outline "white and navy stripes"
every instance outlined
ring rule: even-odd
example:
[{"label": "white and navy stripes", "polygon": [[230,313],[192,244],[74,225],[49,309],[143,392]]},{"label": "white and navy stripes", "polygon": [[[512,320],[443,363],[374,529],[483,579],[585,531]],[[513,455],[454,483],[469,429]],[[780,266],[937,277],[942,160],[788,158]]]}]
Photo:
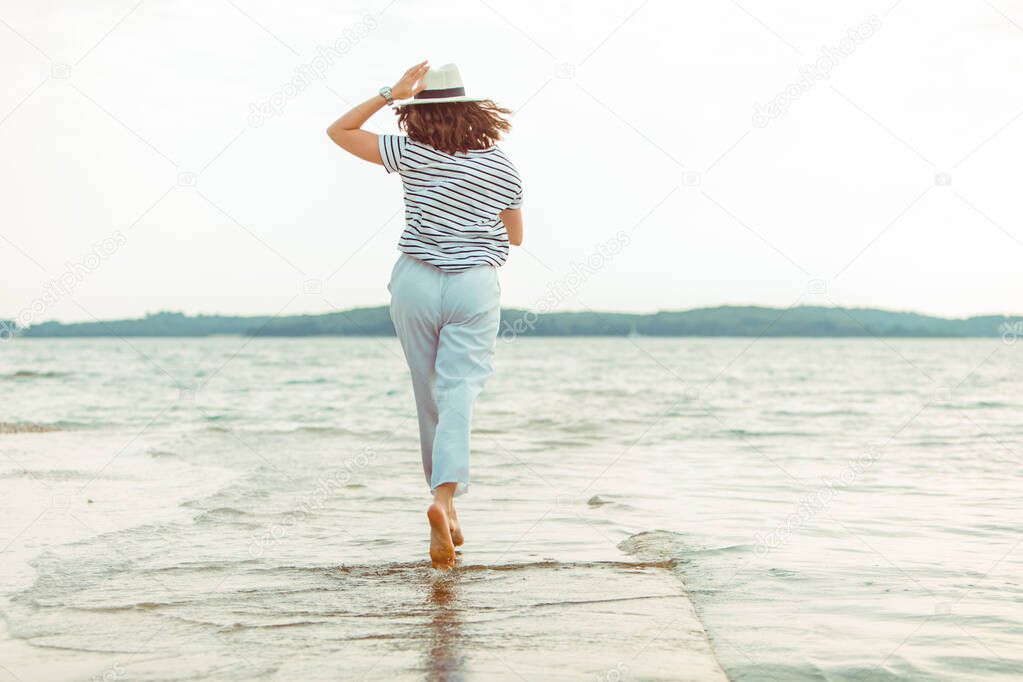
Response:
[{"label": "white and navy stripes", "polygon": [[399,250],[443,270],[457,272],[481,265],[501,266],[508,258],[509,244],[506,229],[498,215],[504,209],[522,207],[522,186],[517,170],[498,147],[450,154],[400,135],[383,135],[378,139],[381,159],[387,172],[399,172],[403,182],[407,224],[397,246]]}]

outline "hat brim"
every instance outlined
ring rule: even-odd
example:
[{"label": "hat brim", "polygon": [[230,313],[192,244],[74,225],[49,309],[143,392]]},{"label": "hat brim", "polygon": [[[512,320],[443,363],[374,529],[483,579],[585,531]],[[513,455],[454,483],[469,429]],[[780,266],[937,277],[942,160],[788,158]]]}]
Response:
[{"label": "hat brim", "polygon": [[395,106],[401,107],[409,105],[418,105],[440,103],[471,102],[476,102],[487,101],[488,98],[463,96],[454,96],[452,97],[422,99],[410,99],[396,102]]}]

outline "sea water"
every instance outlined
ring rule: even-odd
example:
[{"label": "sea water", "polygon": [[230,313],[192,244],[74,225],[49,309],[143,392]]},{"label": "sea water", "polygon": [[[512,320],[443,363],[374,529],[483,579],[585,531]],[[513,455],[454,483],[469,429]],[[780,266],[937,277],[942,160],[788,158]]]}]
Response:
[{"label": "sea water", "polygon": [[[1006,340],[866,339],[517,338],[500,340],[495,374],[475,408],[471,492],[457,500],[467,540],[456,577],[437,578],[426,564],[428,491],[420,467],[414,407],[400,348],[393,338],[224,339],[85,339],[9,341],[0,347],[0,459],[2,666],[23,679],[520,679],[711,679],[702,655],[714,656],[733,680],[1018,679],[1023,675],[1023,345]],[[707,635],[681,616],[691,601]]]}]

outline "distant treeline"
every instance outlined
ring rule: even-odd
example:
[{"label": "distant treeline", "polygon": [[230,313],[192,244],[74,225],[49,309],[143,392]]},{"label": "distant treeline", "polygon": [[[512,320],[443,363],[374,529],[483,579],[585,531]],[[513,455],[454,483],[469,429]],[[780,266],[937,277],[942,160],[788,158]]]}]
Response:
[{"label": "distant treeline", "polygon": [[[991,337],[1020,332],[1020,317],[988,316],[954,319],[872,309],[804,306],[785,309],[749,306],[724,306],[683,311],[648,314],[581,312],[550,312],[541,314],[515,309],[502,309],[501,335],[506,336],[611,336],[634,335],[654,336],[823,337]],[[385,336],[395,334],[386,306],[317,315],[240,317],[212,315],[189,316],[172,312],[161,312],[137,319],[73,323],[46,322],[15,332],[22,337],[202,337],[223,334],[278,337],[333,336]]]}]

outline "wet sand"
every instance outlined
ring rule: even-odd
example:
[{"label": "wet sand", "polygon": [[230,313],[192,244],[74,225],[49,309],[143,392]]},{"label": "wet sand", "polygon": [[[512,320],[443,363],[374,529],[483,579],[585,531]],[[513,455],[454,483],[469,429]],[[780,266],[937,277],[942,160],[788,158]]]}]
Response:
[{"label": "wet sand", "polygon": [[[5,539],[2,606],[6,624],[0,632],[0,661],[9,672],[23,679],[272,679],[465,680],[485,679],[714,680],[725,679],[679,577],[677,562],[645,553],[642,543],[623,543],[611,560],[568,546],[561,551],[522,541],[516,549],[501,541],[501,503],[478,512],[465,502],[470,544],[448,575],[431,569],[425,557],[427,534],[421,512],[403,515],[390,530],[378,522],[388,507],[366,513],[382,536],[354,550],[343,526],[352,516],[336,515],[325,530],[344,540],[316,548],[303,539],[307,551],[274,543],[253,552],[243,543],[229,548],[235,528],[246,524],[216,497],[239,488],[237,472],[187,465],[161,454],[166,435],[139,439],[110,466],[103,466],[130,435],[70,432],[8,434],[2,444],[15,455],[0,465],[5,491],[4,514],[23,534]],[[199,452],[214,453],[227,443],[221,435],[199,444]],[[353,558],[350,563],[331,563],[330,555]],[[394,559],[424,554],[422,561]]]},{"label": "wet sand", "polygon": [[[36,635],[26,644],[3,634],[0,651],[6,666],[25,679],[63,679],[130,674],[133,679],[231,678],[310,679],[525,679],[535,675],[546,680],[725,680],[691,604],[662,565],[635,563],[560,564],[556,563],[463,566],[444,576],[421,564],[345,567],[315,571],[316,588],[305,587],[289,597],[279,591],[285,573],[246,581],[249,594],[261,591],[256,582],[265,585],[263,595],[251,594],[253,603],[269,597],[276,600],[273,617],[237,602],[232,608],[202,607],[204,622],[220,621],[214,629],[220,639],[238,640],[238,647],[208,647],[183,636],[196,604],[148,603],[105,608],[87,607],[70,617],[86,629],[90,618],[98,630],[82,649],[64,648],[73,642],[60,636]],[[261,654],[244,653],[268,631],[275,633]],[[116,638],[99,621],[116,614],[122,622]],[[161,635],[178,639],[177,652],[154,646]],[[387,603],[375,605],[369,595],[389,594]],[[309,591],[317,592],[316,605],[310,610]]]},{"label": "wet sand", "polygon": [[43,433],[56,431],[60,430],[59,427],[44,424],[26,423],[20,423],[0,422],[0,434],[31,433]]},{"label": "wet sand", "polygon": [[[347,603],[346,592],[357,590],[371,592],[384,588],[395,598],[382,613],[366,603],[367,611],[351,616],[365,619],[365,639],[339,653],[356,677],[399,679],[411,672],[426,673],[426,679],[566,679],[725,680],[689,600],[663,565],[619,562],[507,564],[462,566],[449,575],[438,576],[424,564],[343,568],[324,577],[344,585],[335,595]],[[306,663],[293,661],[296,674],[309,672]]]}]

